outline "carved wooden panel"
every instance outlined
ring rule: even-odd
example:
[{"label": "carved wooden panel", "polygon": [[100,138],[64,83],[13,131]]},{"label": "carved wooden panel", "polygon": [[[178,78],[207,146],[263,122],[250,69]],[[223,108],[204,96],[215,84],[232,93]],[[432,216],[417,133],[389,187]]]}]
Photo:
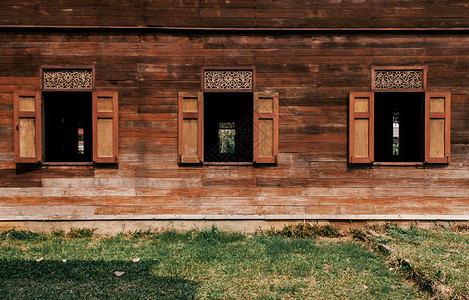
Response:
[{"label": "carved wooden panel", "polygon": [[204,70],[204,75],[203,90],[244,90],[249,91],[253,90],[253,70]]},{"label": "carved wooden panel", "polygon": [[424,89],[424,70],[403,70],[374,70],[374,84],[373,89],[377,90],[402,89]]},{"label": "carved wooden panel", "polygon": [[91,90],[93,87],[93,73],[92,69],[43,69],[43,89],[48,90],[66,89],[85,90]]}]

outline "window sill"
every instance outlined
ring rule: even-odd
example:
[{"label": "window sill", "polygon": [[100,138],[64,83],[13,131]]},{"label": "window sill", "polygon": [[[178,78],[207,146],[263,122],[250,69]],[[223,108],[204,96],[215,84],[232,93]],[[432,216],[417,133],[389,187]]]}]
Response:
[{"label": "window sill", "polygon": [[42,162],[42,165],[47,167],[48,166],[93,166],[93,162]]},{"label": "window sill", "polygon": [[411,166],[424,166],[424,162],[373,162],[373,166]]},{"label": "window sill", "polygon": [[253,165],[253,162],[204,162],[203,165],[206,166],[249,166]]}]

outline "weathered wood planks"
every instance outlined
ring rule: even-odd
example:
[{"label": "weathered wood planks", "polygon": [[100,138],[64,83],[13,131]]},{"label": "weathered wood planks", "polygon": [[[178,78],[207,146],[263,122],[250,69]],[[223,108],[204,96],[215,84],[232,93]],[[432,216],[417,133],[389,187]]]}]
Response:
[{"label": "weathered wood planks", "polygon": [[[16,31],[11,28],[1,30],[1,25],[145,26],[258,27],[358,28],[469,27],[466,1],[453,1],[450,7],[439,1],[430,5],[425,1],[407,1],[397,10],[393,1],[363,1],[359,3],[342,1],[310,1],[306,8],[304,1],[189,1],[152,1],[156,8],[143,0],[128,6],[125,2],[110,0],[101,6],[90,0],[78,4],[67,0],[58,6],[32,1],[6,1],[0,11],[0,219],[58,220],[178,217],[195,218],[287,218],[296,219],[307,216],[330,218],[399,218],[403,215],[421,218],[469,217],[469,87],[466,80],[469,63],[469,37],[466,32],[341,31],[327,32],[205,32],[78,29],[72,30]],[[13,93],[17,90],[38,90],[40,65],[95,65],[97,89],[119,92],[119,166],[115,169],[55,166],[44,168],[17,167],[14,163],[13,130]],[[348,99],[350,91],[370,91],[370,70],[372,65],[419,65],[428,67],[428,86],[431,91],[450,91],[452,96],[451,115],[451,147],[452,161],[449,165],[390,167],[351,166],[347,164],[348,133]],[[256,67],[256,91],[279,93],[279,161],[277,166],[181,166],[177,164],[178,149],[177,92],[199,92],[201,67]]]},{"label": "weathered wood planks", "polygon": [[196,0],[182,1],[149,1],[143,0],[128,2],[116,0],[99,1],[89,0],[78,3],[71,0],[62,1],[58,4],[33,0],[25,1],[6,0],[2,2],[0,13],[0,25],[51,25],[74,26],[142,26],[187,27],[209,27],[290,28],[294,27],[319,28],[389,28],[468,27],[468,11],[467,2],[463,0],[451,1],[451,6],[444,0],[428,2],[423,0],[405,1],[329,1],[325,0],[309,1],[305,0],[271,1],[246,0],[240,1],[200,1]]}]

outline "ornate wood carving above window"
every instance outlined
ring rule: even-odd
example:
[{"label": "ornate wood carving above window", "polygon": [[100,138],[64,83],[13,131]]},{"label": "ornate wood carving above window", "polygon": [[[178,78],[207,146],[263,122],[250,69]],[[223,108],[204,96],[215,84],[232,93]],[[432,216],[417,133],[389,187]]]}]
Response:
[{"label": "ornate wood carving above window", "polygon": [[46,67],[42,69],[42,90],[94,90],[94,68],[60,68]]},{"label": "ornate wood carving above window", "polygon": [[372,67],[372,90],[377,91],[394,91],[398,90],[413,91],[424,91],[426,84],[426,67]]},{"label": "ornate wood carving above window", "polygon": [[207,68],[203,69],[203,73],[202,90],[206,92],[211,91],[244,91],[249,92],[254,90],[254,69],[223,69]]}]

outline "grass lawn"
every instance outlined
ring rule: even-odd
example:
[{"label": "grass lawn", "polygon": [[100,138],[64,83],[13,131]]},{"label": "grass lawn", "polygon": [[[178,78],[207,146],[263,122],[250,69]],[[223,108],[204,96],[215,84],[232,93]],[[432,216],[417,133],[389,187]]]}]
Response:
[{"label": "grass lawn", "polygon": [[[55,233],[42,235],[16,231],[1,235],[0,246],[0,299],[30,299],[34,298],[57,299],[192,299],[309,299],[315,298],[358,299],[425,299],[430,295],[420,291],[402,273],[390,268],[385,259],[352,239],[317,239],[311,238],[299,239],[264,235],[248,236],[237,233],[225,233],[213,228],[208,230],[179,233],[171,231],[161,233],[139,232],[111,237],[98,236],[82,237],[78,234]],[[112,274],[116,271],[126,272],[120,278]]]},{"label": "grass lawn", "polygon": [[385,235],[378,240],[398,251],[393,259],[406,259],[408,263],[404,267],[410,269],[414,277],[424,285],[428,285],[428,288],[433,289],[434,294],[442,298],[453,299],[469,299],[469,230],[463,226],[462,230],[458,230],[457,226],[450,228],[443,228],[421,229],[414,227],[406,229],[399,228],[395,226],[388,226]]}]

